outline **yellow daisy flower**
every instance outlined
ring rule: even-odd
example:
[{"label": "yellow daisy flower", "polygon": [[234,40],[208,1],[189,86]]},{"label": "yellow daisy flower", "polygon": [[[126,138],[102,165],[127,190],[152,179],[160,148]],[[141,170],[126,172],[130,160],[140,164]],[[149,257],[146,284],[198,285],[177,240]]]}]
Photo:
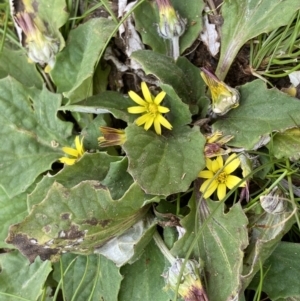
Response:
[{"label": "yellow daisy flower", "polygon": [[75,141],[75,149],[73,148],[67,147],[63,147],[62,150],[67,154],[74,158],[64,157],[59,158],[59,160],[60,162],[68,165],[72,165],[75,164],[76,161],[83,156],[84,152],[85,152],[83,144],[83,137],[80,142],[80,140],[79,136],[76,136]]},{"label": "yellow daisy flower", "polygon": [[[206,199],[209,198],[217,189],[217,196],[219,200],[223,200],[226,195],[226,188],[231,189],[235,187],[241,180],[240,178],[230,174],[235,171],[240,164],[240,160],[235,153],[228,157],[224,166],[222,156],[218,156],[214,161],[206,157],[206,166],[208,170],[204,170],[199,173],[197,177],[208,179],[203,182],[199,190],[203,193],[203,197]],[[244,182],[238,186],[241,187],[245,187],[246,182]]]},{"label": "yellow daisy flower", "polygon": [[154,123],[155,132],[159,135],[161,135],[161,125],[162,125],[171,131],[172,126],[166,118],[161,115],[170,111],[169,109],[159,105],[162,101],[166,94],[164,91],[161,92],[155,97],[151,94],[145,82],[141,82],[141,87],[144,98],[143,100],[139,95],[132,91],[128,92],[129,97],[140,106],[134,106],[127,109],[129,113],[136,114],[144,113],[143,115],[136,119],[135,123],[139,126],[144,125],[144,129],[147,131]]}]

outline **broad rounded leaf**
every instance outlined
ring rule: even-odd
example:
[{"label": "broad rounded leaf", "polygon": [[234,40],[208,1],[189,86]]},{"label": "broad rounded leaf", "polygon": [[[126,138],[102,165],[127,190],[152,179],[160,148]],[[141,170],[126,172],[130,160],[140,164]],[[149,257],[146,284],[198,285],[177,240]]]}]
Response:
[{"label": "broad rounded leaf", "polygon": [[14,244],[25,255],[32,261],[39,255],[44,260],[46,259],[57,260],[62,252],[72,252],[80,254],[89,254],[94,252],[94,249],[102,245],[110,239],[121,234],[144,216],[148,209],[148,206],[142,207],[147,198],[137,184],[133,184],[121,199],[114,201],[111,197],[109,191],[97,181],[85,181],[70,189],[64,187],[60,184],[54,183],[43,201],[34,207],[24,221],[18,224],[11,226],[9,235],[6,242]]},{"label": "broad rounded leaf", "polygon": [[[41,294],[46,280],[52,269],[49,261],[42,262],[39,257],[30,265],[28,261],[22,254],[17,251],[6,253],[0,255],[0,301],[8,301],[25,300],[37,300]],[[1,294],[3,293],[10,294],[11,296]]]},{"label": "broad rounded leaf", "polygon": [[221,117],[213,126],[214,131],[219,130],[223,132],[223,135],[233,135],[234,139],[230,141],[230,145],[238,147],[242,147],[249,150],[254,148],[264,136],[268,136],[274,131],[284,131],[289,128],[293,127],[297,124],[300,124],[300,102],[295,98],[293,98],[275,89],[268,90],[265,84],[260,80],[256,80],[252,82],[244,85],[240,89],[241,98],[239,107],[230,111],[226,115]]},{"label": "broad rounded leaf", "polygon": [[[201,258],[204,262],[204,269],[206,276],[206,292],[210,301],[233,300],[238,296],[241,283],[241,276],[243,268],[243,259],[244,255],[243,251],[248,243],[248,233],[247,228],[248,220],[244,213],[242,208],[239,203],[235,205],[226,213],[224,213],[224,204],[219,202],[207,201],[202,200],[199,208],[198,201],[193,197],[189,203],[191,212],[180,222],[186,231],[182,238],[175,243],[171,253],[177,256],[185,256],[192,244],[196,241],[194,255]],[[200,213],[201,227],[199,228],[198,222]]]},{"label": "broad rounded leaf", "polygon": [[123,278],[114,263],[102,256],[98,255],[78,256],[78,255],[69,253],[62,256],[60,263],[55,263],[53,277],[58,283],[62,278],[61,273],[64,273],[64,277],[62,289],[65,297],[68,300],[78,300],[100,301],[98,300],[113,301],[118,300],[118,295],[120,288],[121,282]]},{"label": "broad rounded leaf", "polygon": [[9,228],[10,225],[21,221],[26,217],[28,213],[27,208],[27,192],[19,194],[12,199],[10,199],[2,188],[0,188],[0,226],[1,224],[0,233],[0,248],[11,248],[14,246],[5,243],[5,238],[7,237]]},{"label": "broad rounded leaf", "polygon": [[60,120],[56,116],[58,107],[61,105],[61,96],[56,94],[50,93],[45,87],[42,91],[25,87],[10,77],[0,80],[0,136],[10,138],[0,145],[0,161],[1,167],[0,184],[9,196],[11,197],[25,191],[34,181],[38,175],[50,169],[52,163],[62,156],[62,152],[59,146],[68,145],[66,138],[71,135],[71,123],[67,123]]},{"label": "broad rounded leaf", "polygon": [[0,58],[0,77],[1,79],[7,76],[11,76],[12,77],[21,83],[25,86],[30,87],[34,86],[38,88],[42,89],[43,83],[42,77],[37,70],[36,66],[32,63],[28,63],[28,58],[24,50],[14,51],[10,49],[3,48]]},{"label": "broad rounded leaf", "polygon": [[164,84],[170,85],[175,91],[177,95],[181,98],[184,103],[191,105],[197,105],[201,96],[203,96],[205,90],[205,86],[200,74],[199,69],[194,66],[185,58],[179,58],[175,63],[173,59],[164,55],[147,50],[140,50],[135,52],[131,56],[131,58],[139,62],[143,66],[143,70],[148,74],[153,74]]},{"label": "broad rounded leaf", "polygon": [[165,259],[163,255],[156,245],[153,240],[147,245],[144,252],[138,261],[130,265],[125,265],[121,270],[121,274],[125,276],[122,282],[118,300],[129,300],[158,301],[168,301],[171,299],[164,289],[165,283],[163,277],[161,276],[164,271],[165,263]]},{"label": "broad rounded leaf", "polygon": [[168,195],[179,192],[186,191],[190,185],[192,181],[196,179],[199,172],[205,165],[204,154],[203,152],[205,140],[198,128],[183,127],[179,129],[168,132],[166,136],[158,136],[152,130],[146,131],[144,129],[133,124],[126,127],[126,133],[127,139],[123,147],[128,157],[129,163],[128,171],[142,188],[149,194],[164,195]]},{"label": "broad rounded leaf", "polygon": [[59,92],[63,92],[66,97],[70,98],[71,102],[75,102],[84,99],[89,96],[92,90],[92,86],[91,82],[95,66],[99,59],[100,54],[116,25],[113,21],[101,18],[95,18],[79,26],[70,32],[66,45],[62,52],[57,55],[56,63],[51,73],[53,80],[56,85]]},{"label": "broad rounded leaf", "polygon": [[292,158],[297,161],[300,157],[300,130],[299,128],[295,128],[293,129],[289,129],[282,133],[276,133],[273,138],[272,142],[269,145],[270,149],[276,158]]},{"label": "broad rounded leaf", "polygon": [[[299,300],[300,296],[300,285],[299,287],[300,271],[299,267],[300,265],[300,247],[299,243],[280,242],[279,244],[271,255],[266,261],[263,265],[263,271],[267,271],[264,276],[262,284],[262,291],[268,294],[269,298],[272,300]],[[249,287],[255,290],[258,286],[260,282],[259,272],[255,277],[251,283]]]}]

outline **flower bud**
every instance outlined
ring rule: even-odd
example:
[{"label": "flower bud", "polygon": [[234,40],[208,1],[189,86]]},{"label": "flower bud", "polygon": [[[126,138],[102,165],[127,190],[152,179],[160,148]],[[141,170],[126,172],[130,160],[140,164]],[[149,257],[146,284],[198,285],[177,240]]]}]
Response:
[{"label": "flower bud", "polygon": [[157,0],[157,3],[159,11],[159,16],[160,20],[158,25],[157,28],[159,35],[165,39],[172,39],[175,37],[180,37],[185,31],[186,20],[180,17],[180,16],[174,9],[169,1],[170,0]]},{"label": "flower bud", "polygon": [[56,53],[59,51],[59,41],[51,37],[45,33],[45,27],[42,21],[37,17],[33,18],[33,14],[30,14],[24,11],[14,14],[14,20],[19,34],[21,44],[27,49],[28,56],[30,60],[43,66],[46,64],[51,68],[54,66]]},{"label": "flower bud", "polygon": [[221,131],[217,131],[216,132],[208,135],[206,135],[206,143],[204,149],[205,157],[209,158],[221,155],[225,155],[231,152],[231,149],[229,148],[224,149],[223,146],[224,145],[228,142],[234,138],[234,136],[230,135],[223,136]]},{"label": "flower bud", "polygon": [[[208,301],[206,294],[202,286],[199,274],[199,270],[200,266],[196,261],[192,260],[188,260],[185,265],[178,289],[179,295],[184,298],[185,301]],[[183,264],[183,259],[176,259],[166,274],[166,278],[167,288],[172,289],[170,290],[176,291],[177,289],[178,278]]]},{"label": "flower bud", "polygon": [[106,127],[102,126],[101,128],[100,126],[100,131],[102,132],[103,136],[98,138],[99,145],[103,147],[115,146],[124,144],[126,140],[126,135],[124,130],[119,130],[114,128]]},{"label": "flower bud", "polygon": [[211,93],[212,103],[212,110],[215,114],[220,115],[224,115],[230,110],[239,106],[239,97],[240,99],[239,92],[235,89],[230,87],[223,82],[218,79],[214,74],[205,68],[201,68],[202,72],[200,74],[204,81],[208,86]]}]

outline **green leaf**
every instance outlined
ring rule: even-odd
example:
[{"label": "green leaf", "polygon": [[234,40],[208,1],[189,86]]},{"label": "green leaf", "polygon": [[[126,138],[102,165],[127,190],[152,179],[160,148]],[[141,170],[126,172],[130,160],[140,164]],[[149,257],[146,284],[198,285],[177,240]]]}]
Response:
[{"label": "green leaf", "polygon": [[118,294],[122,277],[119,272],[119,270],[115,265],[115,264],[104,257],[100,255],[79,256],[74,254],[66,254],[61,257],[60,264],[56,263],[54,266],[54,278],[58,283],[61,279],[61,269],[64,274],[63,286],[62,289],[66,300],[79,300],[100,301],[98,300],[113,301],[118,300]]},{"label": "green leaf", "polygon": [[29,301],[36,300],[41,294],[46,280],[52,269],[50,261],[42,261],[39,257],[31,265],[23,255],[17,251],[10,252],[0,255],[0,301],[6,301],[27,300]]},{"label": "green leaf", "polygon": [[[169,40],[165,40],[158,34],[156,25],[159,21],[158,7],[152,2],[146,1],[136,8],[134,12],[135,16],[135,20],[137,29],[141,35],[144,43],[148,45],[156,52],[164,54],[168,53],[169,44]],[[184,34],[180,37],[180,53],[183,53],[187,48],[191,46],[198,37],[202,29],[202,21],[201,16],[204,5],[204,1],[195,1],[189,2],[178,0],[173,0],[172,4],[174,8],[179,14],[183,18],[187,20],[186,30]]]},{"label": "green leaf", "polygon": [[144,202],[149,200],[137,184],[133,184],[121,199],[114,201],[111,197],[109,191],[97,181],[85,181],[74,187],[69,189],[64,187],[60,184],[54,183],[43,201],[35,206],[25,220],[18,224],[11,226],[9,235],[6,242],[14,244],[32,262],[36,256],[40,255],[43,260],[48,259],[57,260],[61,252],[72,252],[80,254],[90,254],[97,248],[115,236],[120,235],[144,216],[148,209],[148,206],[143,207]]},{"label": "green leaf", "polygon": [[[300,296],[300,288],[299,283],[300,275],[300,271],[299,267],[300,263],[300,248],[299,244],[286,242],[280,242],[279,244],[269,258],[265,262],[263,265],[264,278],[262,282],[263,284],[262,290],[266,293],[271,300],[299,300]],[[259,282],[259,274],[258,272],[248,288],[257,289]]]},{"label": "green leaf", "polygon": [[27,196],[27,192],[20,194],[16,196],[12,199],[10,199],[2,188],[0,188],[0,222],[1,226],[0,231],[0,248],[12,248],[13,246],[5,243],[5,239],[8,234],[8,230],[10,225],[17,223],[23,220],[28,214],[27,209],[27,201],[26,203]]},{"label": "green leaf", "polygon": [[[182,238],[174,244],[172,252],[175,256],[186,256],[188,250],[196,242],[192,256],[200,257],[204,262],[204,270],[206,275],[205,279],[207,284],[206,289],[209,301],[229,300],[232,299],[238,295],[241,282],[241,276],[243,265],[243,259],[244,255],[243,250],[248,244],[248,240],[247,225],[248,221],[239,203],[235,205],[225,214],[223,203],[202,200],[199,208],[198,202],[193,196],[189,203],[190,213],[180,222],[186,231]],[[200,213],[201,228],[198,224],[199,214],[198,209]]]},{"label": "green leaf", "polygon": [[66,46],[62,52],[57,55],[56,63],[51,73],[52,78],[57,87],[58,92],[63,92],[65,97],[69,98],[70,102],[73,103],[86,98],[92,93],[92,85],[91,83],[94,72],[95,65],[96,65],[107,41],[116,25],[113,21],[102,18],[96,18],[88,21],[70,32]]},{"label": "green leaf", "polygon": [[192,120],[191,118],[191,114],[187,105],[183,103],[174,90],[172,86],[164,84],[161,84],[161,86],[162,90],[166,92],[167,94],[165,98],[164,99],[163,105],[170,109],[170,113],[166,114],[168,117],[169,122],[172,124],[173,128],[179,127],[183,125],[189,124]]},{"label": "green leaf", "polygon": [[12,77],[21,83],[25,86],[30,87],[34,86],[42,90],[43,82],[42,77],[38,72],[34,63],[28,63],[28,59],[26,53],[23,51],[14,51],[10,49],[3,48],[0,57],[0,79],[8,76]]},{"label": "green leaf", "polygon": [[176,93],[186,104],[193,105],[197,105],[200,97],[204,94],[205,88],[203,80],[201,79],[199,69],[194,66],[185,58],[179,58],[175,64],[173,59],[163,55],[147,50],[141,50],[133,53],[131,57],[132,58],[137,61],[143,66],[143,70],[148,74],[153,74],[164,84],[170,85],[174,89]]},{"label": "green leaf", "polygon": [[265,212],[262,214],[255,214],[249,217],[249,223],[252,225],[251,232],[250,244],[245,251],[244,265],[243,272],[243,284],[242,289],[248,288],[247,287],[260,268],[260,264],[264,263],[266,259],[270,256],[275,249],[282,238],[291,228],[295,221],[291,209],[287,209],[285,213],[279,214],[272,214]]},{"label": "green leaf", "polygon": [[92,117],[93,118],[89,124],[86,127],[82,129],[81,134],[84,138],[84,145],[86,149],[93,150],[98,150],[99,148],[99,143],[97,139],[101,136],[102,136],[100,129],[101,126],[108,126],[110,123],[111,118],[108,114],[104,115],[99,115],[94,118],[92,114],[86,114],[82,113],[82,115],[88,115]]},{"label": "green leaf", "polygon": [[126,129],[126,135],[127,139],[123,147],[127,155],[129,162],[128,171],[137,182],[148,194],[163,195],[168,195],[179,192],[186,191],[190,185],[192,181],[196,179],[199,171],[203,169],[205,165],[203,151],[205,139],[197,128],[182,127],[176,130],[168,131],[166,136],[158,136],[152,130],[146,131],[141,127],[134,125],[129,125]]},{"label": "green leaf", "polygon": [[[65,165],[63,169],[54,176],[49,175],[45,176],[37,185],[35,189],[28,197],[28,205],[30,209],[32,206],[41,202],[47,195],[48,191],[55,181],[59,183],[68,188],[70,188],[80,183],[80,182],[90,180],[101,181],[108,178],[107,177],[111,167],[111,163],[115,162],[119,162],[124,157],[111,156],[103,152],[99,153],[95,153],[91,154],[85,153],[83,157],[75,164],[70,166]],[[132,183],[132,180],[124,191],[124,187],[116,188],[119,193],[119,197],[120,199],[129,188]],[[111,182],[108,188],[114,186]],[[106,185],[105,184],[101,182],[102,185]]]},{"label": "green leaf", "polygon": [[161,276],[164,270],[165,261],[164,257],[152,240],[147,246],[143,254],[140,259],[131,265],[122,266],[121,273],[124,277],[122,282],[118,300],[121,301],[135,300],[152,301],[169,301],[170,299],[166,292],[163,290],[164,284],[164,278]]},{"label": "green leaf", "polygon": [[202,221],[203,232],[200,237],[201,243],[200,253],[205,264],[204,269],[207,275],[206,279],[207,283],[206,291],[210,301],[228,300],[238,295],[241,284],[241,275],[243,267],[243,261],[244,253],[243,251],[248,244],[248,232],[247,227],[248,221],[239,202],[231,208],[228,213],[224,214],[224,204],[207,200],[206,205],[203,200],[200,213]]},{"label": "green leaf", "polygon": [[127,113],[127,108],[134,105],[134,102],[130,98],[126,98],[117,92],[111,91],[107,91],[98,95],[92,96],[81,102],[76,103],[76,105],[67,105],[60,108],[60,110],[68,110],[73,112],[77,112],[99,114],[104,114],[111,113],[115,118],[123,120],[127,122],[133,122],[136,117],[131,114]]},{"label": "green leaf", "polygon": [[192,251],[191,258],[201,258],[200,250],[200,246],[198,242],[197,234],[195,231],[195,222],[198,217],[197,213],[197,209],[195,197],[195,194],[193,194],[188,204],[190,211],[185,217],[180,220],[180,225],[184,228],[185,232],[183,236],[178,240],[174,244],[170,252],[176,257],[181,258],[185,258],[192,244],[197,241]]},{"label": "green leaf", "polygon": [[297,160],[299,159],[300,153],[300,132],[299,128],[295,128],[293,129],[289,129],[282,133],[276,133],[273,138],[272,142],[268,145],[275,157],[280,159],[281,158],[291,158],[291,157]]},{"label": "green leaf", "polygon": [[213,126],[214,131],[219,130],[223,132],[223,135],[233,135],[234,139],[230,141],[230,145],[238,147],[242,147],[249,150],[255,148],[263,137],[268,136],[274,131],[284,131],[289,128],[293,127],[297,124],[300,124],[300,116],[298,113],[300,110],[300,102],[296,99],[289,96],[275,89],[268,90],[265,84],[260,80],[256,80],[252,82],[244,85],[240,89],[241,98],[239,107],[230,111],[226,115],[221,117]]},{"label": "green leaf", "polygon": [[69,166],[65,164],[64,169],[54,176],[54,179],[66,187],[70,188],[78,184],[83,181],[91,180],[102,181],[106,176],[110,168],[110,164],[113,162],[120,161],[124,157],[111,156],[104,152],[97,153],[85,153],[83,157],[75,164]]},{"label": "green leaf", "polygon": [[109,171],[108,172],[105,178],[101,183],[106,186],[109,190],[113,199],[119,199],[129,188],[132,184],[133,180],[131,176],[127,171],[128,165],[128,160],[125,156],[122,160],[114,162],[111,162]]},{"label": "green leaf", "polygon": [[40,174],[50,169],[52,163],[62,156],[62,152],[58,145],[68,145],[66,138],[71,135],[71,123],[62,122],[56,115],[57,110],[61,103],[61,96],[56,94],[51,93],[45,88],[41,91],[34,88],[30,89],[23,86],[12,78],[0,79],[0,135],[3,137],[10,137],[0,147],[1,166],[0,183],[10,198],[25,191],[34,181]]},{"label": "green leaf", "polygon": [[295,13],[300,7],[299,1],[297,0],[274,1],[264,0],[232,0],[223,2],[222,9],[222,15],[224,19],[224,23],[221,28],[221,50],[219,62],[216,73],[218,77],[223,81],[232,63],[241,47],[249,40],[257,36],[262,33],[267,33],[281,26],[288,24]]}]

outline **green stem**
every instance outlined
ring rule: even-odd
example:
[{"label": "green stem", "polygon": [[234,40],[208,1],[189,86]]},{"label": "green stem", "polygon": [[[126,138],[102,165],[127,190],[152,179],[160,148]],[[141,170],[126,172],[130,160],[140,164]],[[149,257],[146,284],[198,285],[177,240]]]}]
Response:
[{"label": "green stem", "polygon": [[170,252],[168,248],[166,246],[161,237],[158,233],[157,231],[156,231],[153,236],[155,242],[158,247],[167,260],[172,264],[174,263],[176,259],[175,258]]},{"label": "green stem", "polygon": [[180,37],[173,37],[171,40],[171,54],[176,62],[177,59],[180,55],[179,38]]}]

